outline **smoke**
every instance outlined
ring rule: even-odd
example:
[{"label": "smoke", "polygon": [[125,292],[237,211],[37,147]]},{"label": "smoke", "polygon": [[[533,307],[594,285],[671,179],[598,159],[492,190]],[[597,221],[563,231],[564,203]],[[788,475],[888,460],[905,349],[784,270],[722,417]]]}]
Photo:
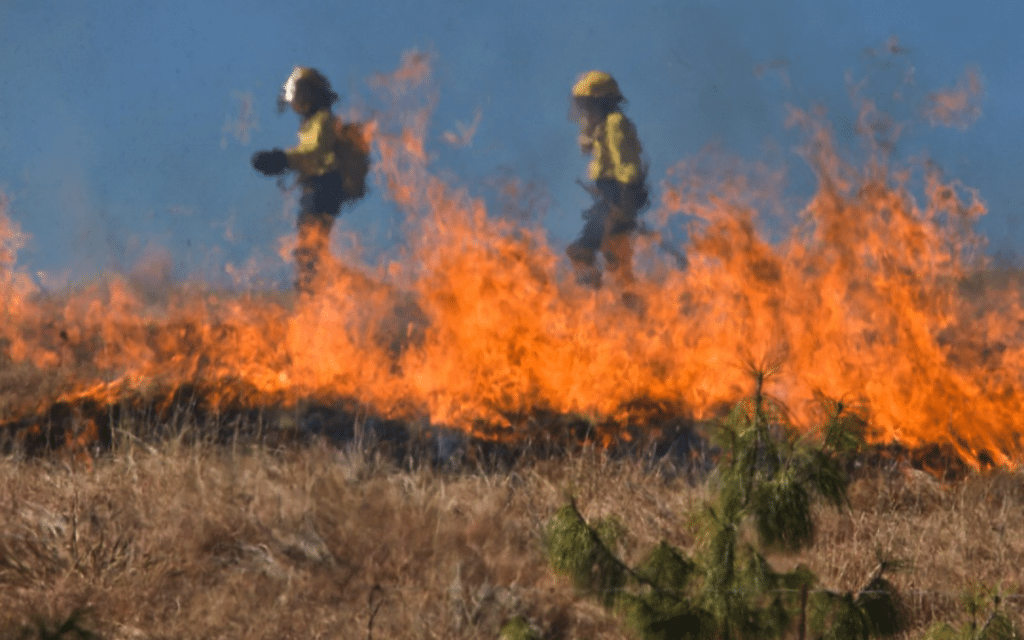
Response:
[{"label": "smoke", "polygon": [[173,283],[174,258],[167,248],[151,243],[145,250],[142,256],[134,263],[127,280],[138,298],[150,304],[154,303],[162,299],[169,290]]},{"label": "smoke", "polygon": [[7,271],[13,268],[17,260],[18,251],[23,248],[29,239],[28,235],[22,232],[19,225],[9,217],[9,211],[12,199],[0,190],[0,269]]},{"label": "smoke", "polygon": [[972,67],[965,70],[955,87],[950,88],[929,94],[927,106],[923,110],[923,114],[933,126],[954,127],[964,131],[977,121],[981,114],[981,108],[980,103],[983,96],[983,82],[978,69]]},{"label": "smoke", "polygon": [[482,117],[482,111],[478,109],[472,122],[466,124],[460,121],[456,123],[456,132],[450,131],[444,132],[443,139],[450,145],[458,148],[471,146],[473,140]]},{"label": "smoke", "polygon": [[254,105],[254,97],[251,92],[233,92],[233,99],[236,104],[235,116],[228,116],[222,129],[221,148],[226,149],[228,145],[228,138],[230,137],[240,144],[249,145],[251,133],[259,129],[259,126]]}]

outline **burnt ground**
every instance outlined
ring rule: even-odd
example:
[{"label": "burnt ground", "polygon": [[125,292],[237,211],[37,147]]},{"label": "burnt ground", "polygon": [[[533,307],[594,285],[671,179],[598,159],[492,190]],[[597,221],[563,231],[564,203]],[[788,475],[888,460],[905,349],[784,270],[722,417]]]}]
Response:
[{"label": "burnt ground", "polygon": [[[717,421],[728,415],[729,406],[720,406],[715,419],[695,420],[684,408],[649,400],[637,400],[625,407],[629,422],[596,421],[586,416],[540,409],[505,415],[506,425],[475,423],[470,431],[431,422],[427,416],[395,418],[383,416],[350,399],[310,400],[293,405],[273,401],[255,406],[240,400],[213,402],[213,393],[197,385],[183,385],[162,396],[129,395],[112,404],[91,398],[58,401],[30,415],[0,423],[0,454],[22,457],[70,456],[87,459],[102,456],[126,440],[153,443],[167,440],[228,446],[255,444],[273,448],[299,447],[321,441],[339,449],[356,448],[377,452],[398,464],[425,463],[440,468],[509,469],[521,458],[547,459],[574,454],[592,446],[606,450],[612,458],[635,458],[673,475],[682,475],[698,483],[713,467],[719,452],[709,439]],[[900,466],[926,471],[944,481],[963,479],[976,469],[995,468],[992,455],[980,451],[974,465],[962,457],[950,442],[913,448],[897,444],[868,445],[850,464],[850,472]]]}]

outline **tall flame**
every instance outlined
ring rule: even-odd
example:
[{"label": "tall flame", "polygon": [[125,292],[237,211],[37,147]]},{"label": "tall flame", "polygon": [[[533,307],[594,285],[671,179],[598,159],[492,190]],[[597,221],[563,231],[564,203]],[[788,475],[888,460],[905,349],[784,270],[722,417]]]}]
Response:
[{"label": "tall flame", "polygon": [[[202,386],[225,403],[294,403],[303,398],[350,398],[386,416],[419,416],[488,437],[514,437],[530,413],[543,410],[627,421],[632,401],[644,399],[686,408],[699,418],[750,390],[742,359],[775,358],[786,363],[773,388],[800,425],[815,421],[815,393],[850,398],[868,409],[873,440],[914,446],[949,443],[968,460],[1013,464],[1020,459],[1022,430],[1015,419],[1024,414],[1022,309],[1019,292],[968,287],[985,263],[973,225],[986,209],[977,194],[933,168],[892,167],[878,148],[861,167],[841,160],[829,127],[816,115],[794,110],[791,122],[808,132],[807,157],[819,187],[782,241],[770,242],[763,235],[765,200],[777,199],[772,171],[747,172],[689,161],[674,167],[662,185],[662,203],[648,216],[662,228],[683,216],[689,221],[688,266],[683,270],[650,233],[637,238],[638,294],[645,300],[642,314],[622,304],[613,286],[595,291],[576,285],[559,251],[549,244],[542,230],[488,215],[484,203],[430,173],[424,143],[432,98],[415,103],[429,88],[429,59],[411,54],[395,74],[377,77],[373,84],[397,104],[417,104],[372,126],[379,184],[407,216],[408,245],[401,258],[373,268],[346,254],[332,261],[319,293],[299,298],[272,292],[225,295],[183,286],[159,305],[146,303],[123,277],[81,286],[63,298],[43,296],[15,263],[21,235],[4,208],[0,210],[0,282],[4,303],[0,342],[8,359],[60,374],[66,400],[113,402],[127,394],[165,393],[186,384]],[[52,397],[0,406],[7,419],[37,411]]]}]

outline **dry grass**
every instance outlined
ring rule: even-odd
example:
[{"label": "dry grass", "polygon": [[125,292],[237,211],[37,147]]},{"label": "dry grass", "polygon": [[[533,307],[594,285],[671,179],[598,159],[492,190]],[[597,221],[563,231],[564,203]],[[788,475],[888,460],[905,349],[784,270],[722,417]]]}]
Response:
[{"label": "dry grass", "polygon": [[[652,473],[634,461],[612,461],[591,451],[558,460],[528,462],[506,472],[442,472],[430,468],[400,469],[373,456],[316,445],[277,451],[168,443],[156,447],[123,445],[88,469],[52,460],[0,460],[0,636],[15,636],[39,619],[58,623],[77,610],[88,610],[80,624],[106,638],[365,638],[492,638],[512,615],[523,615],[549,638],[625,638],[617,620],[549,571],[540,548],[543,525],[572,491],[587,518],[616,514],[631,531],[623,549],[631,561],[660,539],[690,550],[697,541],[688,516],[707,498],[707,489]],[[1003,474],[946,486],[916,472],[877,472],[857,481],[851,490],[852,508],[845,513],[820,512],[818,544],[798,557],[773,559],[778,563],[807,562],[829,589],[856,589],[876,565],[876,550],[912,562],[912,568],[893,577],[905,597],[913,628],[906,637],[919,637],[933,620],[959,618],[958,592],[976,582],[1018,589],[1024,582],[1024,476]],[[1019,621],[1019,601],[1010,602]]]},{"label": "dry grass", "polygon": [[982,585],[999,589],[1008,597],[1003,605],[1019,625],[1024,618],[1024,493],[1024,477],[1021,473],[993,472],[946,485],[920,470],[904,469],[896,472],[880,473],[859,480],[850,488],[851,508],[843,513],[821,511],[819,534],[814,548],[806,554],[806,561],[826,585],[848,590],[860,585],[876,564],[878,555],[907,561],[908,567],[892,577],[901,594],[914,630],[906,637],[918,637],[928,627],[940,620],[952,622],[964,620],[960,599],[966,590]]}]

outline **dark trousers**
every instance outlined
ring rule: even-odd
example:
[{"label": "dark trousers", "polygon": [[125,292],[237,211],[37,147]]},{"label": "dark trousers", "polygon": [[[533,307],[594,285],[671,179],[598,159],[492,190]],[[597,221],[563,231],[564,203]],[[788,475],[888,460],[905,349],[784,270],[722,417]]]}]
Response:
[{"label": "dark trousers", "polygon": [[595,204],[583,214],[585,223],[578,238],[567,247],[567,254],[572,260],[579,282],[599,288],[601,277],[596,263],[597,251],[601,252],[608,270],[621,285],[626,286],[633,282],[632,263],[632,234],[637,228],[637,217],[647,198],[646,189],[642,183],[624,184],[614,180],[603,179],[595,182]]},{"label": "dark trousers", "polygon": [[299,292],[313,292],[316,278],[329,247],[329,238],[332,227],[344,201],[343,196],[343,183],[340,173],[330,172],[324,175],[306,179],[301,181],[300,211],[297,222],[298,238],[294,253],[296,274],[295,287]]}]

